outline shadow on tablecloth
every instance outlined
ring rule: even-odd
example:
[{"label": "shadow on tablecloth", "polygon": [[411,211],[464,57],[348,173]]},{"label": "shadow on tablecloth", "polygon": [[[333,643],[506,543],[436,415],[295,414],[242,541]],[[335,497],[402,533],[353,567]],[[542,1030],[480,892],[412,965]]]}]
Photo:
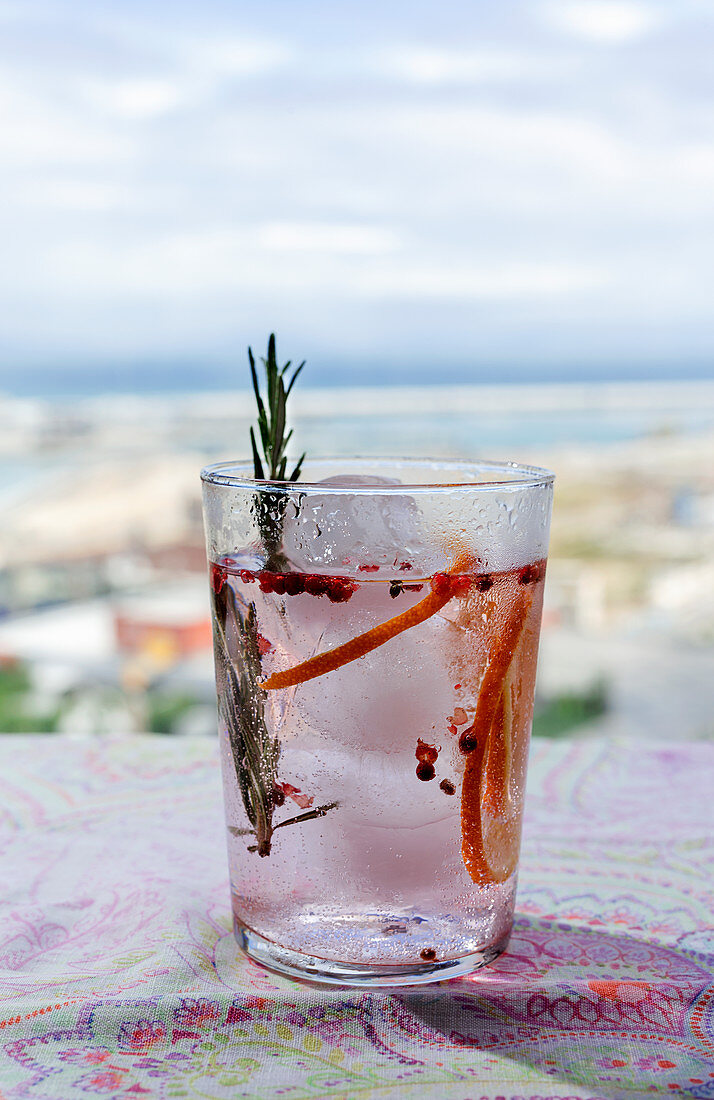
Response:
[{"label": "shadow on tablecloth", "polygon": [[425,1044],[453,1052],[478,1051],[512,1059],[538,1071],[576,1084],[628,1096],[655,1091],[714,1098],[714,938],[711,942],[713,953],[661,946],[635,938],[631,932],[618,935],[593,928],[519,916],[508,951],[490,967],[435,991],[413,991],[386,1000],[381,1008],[386,1034],[402,1032]]},{"label": "shadow on tablecloth", "polygon": [[18,1016],[0,1038],[0,1085],[9,1100],[19,1096],[41,1100],[87,1100],[88,1095],[169,1100],[266,1100],[275,1096],[298,1100],[494,1100],[559,1097],[639,1100],[654,1094],[714,1098],[714,941],[699,931],[669,947],[638,939],[631,926],[624,933],[522,915],[518,918],[508,953],[472,977],[393,993],[318,988],[269,975],[239,953],[226,926],[204,924],[202,943],[186,941],[182,948],[183,971],[124,994],[77,999],[53,1006],[51,1015]]}]

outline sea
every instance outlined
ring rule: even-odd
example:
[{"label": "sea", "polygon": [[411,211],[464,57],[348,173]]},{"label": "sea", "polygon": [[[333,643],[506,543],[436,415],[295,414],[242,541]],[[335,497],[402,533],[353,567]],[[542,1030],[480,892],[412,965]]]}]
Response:
[{"label": "sea", "polygon": [[[326,455],[373,455],[540,460],[548,461],[555,452],[575,448],[600,449],[657,437],[714,436],[714,378],[664,379],[492,384],[297,386],[291,398],[291,422],[294,426],[295,452]],[[169,386],[165,390],[72,392],[38,396],[0,395],[0,504],[6,505],[30,492],[40,483],[105,452],[116,458],[138,450],[195,453],[198,461],[248,457],[248,427],[254,420],[254,398],[247,389],[183,390]],[[42,446],[12,445],[13,416],[25,424],[39,418],[50,430],[36,435]],[[46,446],[54,423],[63,424],[61,445]]]}]

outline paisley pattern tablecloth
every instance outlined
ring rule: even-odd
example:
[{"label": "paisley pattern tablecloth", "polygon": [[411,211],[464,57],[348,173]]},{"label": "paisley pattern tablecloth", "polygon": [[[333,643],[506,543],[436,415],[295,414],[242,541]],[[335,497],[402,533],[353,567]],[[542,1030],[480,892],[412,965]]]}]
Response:
[{"label": "paisley pattern tablecloth", "polygon": [[585,740],[533,745],[516,930],[508,953],[477,976],[397,994],[317,989],[271,976],[239,956],[231,933],[216,744],[207,740],[156,738],[83,741],[54,737],[0,737],[0,1100],[88,1100],[92,1097],[228,1100],[286,1097],[292,1100],[385,1100],[568,1097],[634,1098],[655,1095],[714,1097],[714,745]]}]

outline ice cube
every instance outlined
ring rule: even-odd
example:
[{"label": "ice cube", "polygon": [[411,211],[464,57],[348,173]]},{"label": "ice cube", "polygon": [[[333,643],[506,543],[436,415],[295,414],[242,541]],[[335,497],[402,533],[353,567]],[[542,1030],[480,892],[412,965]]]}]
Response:
[{"label": "ice cube", "polygon": [[[445,795],[436,780],[425,784],[416,778],[414,752],[386,753],[381,751],[355,752],[335,746],[323,749],[318,755],[286,746],[279,766],[315,797],[313,806],[332,806],[320,821],[295,826],[303,832],[280,836],[280,844],[301,844],[313,875],[321,873],[329,884],[329,896],[335,897],[345,889],[353,905],[359,896],[375,901],[382,895],[386,904],[413,904],[419,897],[423,902],[424,886],[453,888],[454,863],[459,864],[459,800]],[[281,820],[286,813],[281,809],[275,820]]]},{"label": "ice cube", "polygon": [[[387,752],[380,750],[358,751],[336,745],[321,745],[318,752],[293,747],[289,742],[282,749],[279,766],[280,776],[314,799],[313,808],[338,802],[340,811],[334,818],[344,824],[367,826],[373,829],[416,829],[452,817],[459,805],[439,788],[439,777],[425,784],[416,777],[417,762],[413,751]],[[443,764],[438,762],[439,776],[459,779],[453,773],[449,752],[445,751]]]},{"label": "ice cube", "polygon": [[[325,744],[339,744],[357,751],[414,752],[419,738],[431,743],[447,731],[454,701],[450,665],[451,648],[456,630],[452,625],[434,617],[428,621],[403,632],[362,657],[347,663],[325,675],[302,683],[288,693],[290,712],[285,721],[286,729],[295,728],[303,734],[310,729]],[[375,624],[367,606],[362,619],[361,602],[370,599],[375,602],[381,593],[371,591],[378,586],[366,585],[349,602],[351,630],[347,637],[358,635],[368,623]],[[334,647],[332,634],[327,628],[319,646],[320,653]],[[345,623],[333,640],[345,640]]]},{"label": "ice cube", "polygon": [[288,505],[284,523],[284,549],[294,569],[341,572],[358,570],[360,565],[392,569],[416,554],[420,544],[420,513],[414,497],[406,493],[377,493],[349,492],[350,489],[376,488],[399,485],[399,480],[369,475],[347,475],[327,478],[318,483],[330,491],[323,493],[307,492],[299,501]]}]

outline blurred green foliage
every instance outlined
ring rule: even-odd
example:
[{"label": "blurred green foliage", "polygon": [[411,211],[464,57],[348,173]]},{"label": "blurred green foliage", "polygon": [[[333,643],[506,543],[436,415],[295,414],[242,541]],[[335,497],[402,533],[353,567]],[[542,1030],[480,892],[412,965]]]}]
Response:
[{"label": "blurred green foliage", "polygon": [[[64,709],[62,703],[46,710],[37,708],[31,679],[27,667],[19,661],[0,664],[0,733],[56,732]],[[533,725],[533,735],[549,738],[568,737],[607,712],[608,708],[607,684],[599,680],[587,690],[579,693],[567,693],[536,703]],[[181,718],[199,701],[187,692],[150,691],[146,695],[146,727],[148,731],[166,735],[174,733]]]},{"label": "blurred green foliage", "polygon": [[165,734],[170,734],[174,732],[177,721],[196,704],[196,699],[192,696],[185,694],[168,694],[150,693],[147,700],[148,719],[147,723],[149,732]]},{"label": "blurred green foliage", "polygon": [[[54,733],[60,728],[63,716],[70,716],[73,707],[82,696],[82,688],[75,688],[66,692],[50,706],[44,708],[39,704],[28,667],[20,661],[0,663],[0,733]],[[173,735],[181,718],[200,701],[189,693],[150,689],[142,700],[140,723],[142,731]],[[136,716],[130,717],[131,710],[121,703],[126,699],[118,687],[105,687],[100,703],[115,714],[119,713],[120,728],[135,728]],[[96,699],[97,685],[91,683],[87,689]]]},{"label": "blurred green foliage", "polygon": [[32,706],[33,693],[29,674],[25,666],[19,662],[10,662],[0,665],[0,732],[9,733],[38,732],[55,732],[59,721],[60,707],[47,711],[39,711]]},{"label": "blurred green foliage", "polygon": [[536,704],[533,725],[533,735],[548,738],[557,738],[571,736],[579,727],[584,726],[605,714],[608,709],[608,697],[607,686],[604,681],[597,681],[586,691],[579,693],[565,693]]}]

